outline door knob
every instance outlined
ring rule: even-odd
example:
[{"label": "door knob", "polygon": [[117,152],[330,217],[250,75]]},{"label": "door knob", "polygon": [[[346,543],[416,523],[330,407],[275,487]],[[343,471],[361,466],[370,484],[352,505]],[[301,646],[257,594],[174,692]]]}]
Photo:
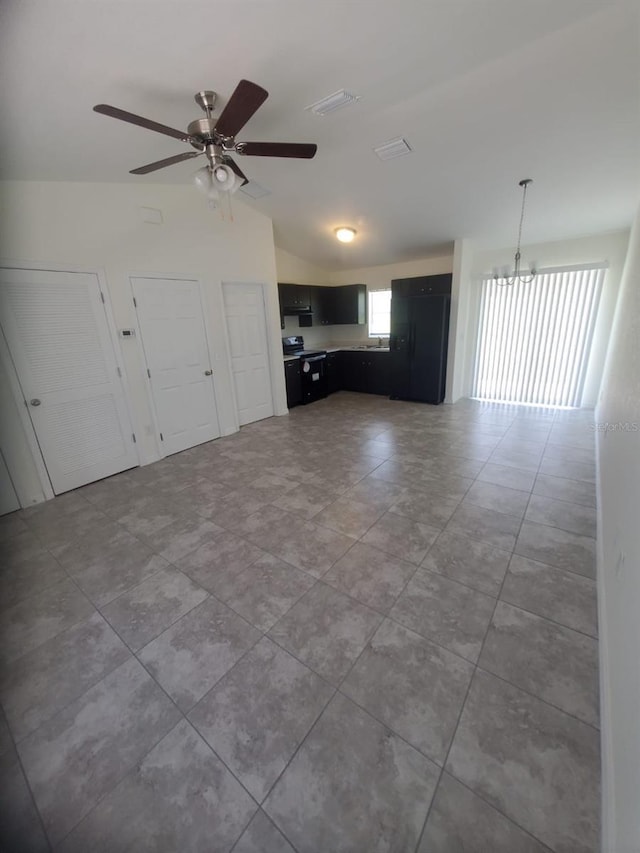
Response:
[{"label": "door knob", "polygon": [[36,407],[41,405],[41,400],[37,398],[34,398],[30,400],[30,405]]},{"label": "door knob", "polygon": [[204,375],[207,376],[211,376],[213,372],[211,369],[208,369],[204,371]]}]

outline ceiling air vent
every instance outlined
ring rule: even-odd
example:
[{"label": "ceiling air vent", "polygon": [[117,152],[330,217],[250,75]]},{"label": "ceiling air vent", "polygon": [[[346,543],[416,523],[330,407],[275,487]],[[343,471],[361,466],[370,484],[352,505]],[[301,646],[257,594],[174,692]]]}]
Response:
[{"label": "ceiling air vent", "polygon": [[389,141],[374,148],[373,150],[378,157],[382,160],[392,159],[398,157],[411,153],[412,149],[411,148],[405,139],[400,137]]},{"label": "ceiling air vent", "polygon": [[240,191],[253,199],[258,199],[270,194],[272,192],[265,188],[255,181],[249,181],[247,184],[240,188]]},{"label": "ceiling air vent", "polygon": [[311,105],[305,107],[305,110],[309,110],[318,115],[325,115],[352,104],[358,101],[360,97],[344,90],[340,90],[327,97],[322,99]]}]

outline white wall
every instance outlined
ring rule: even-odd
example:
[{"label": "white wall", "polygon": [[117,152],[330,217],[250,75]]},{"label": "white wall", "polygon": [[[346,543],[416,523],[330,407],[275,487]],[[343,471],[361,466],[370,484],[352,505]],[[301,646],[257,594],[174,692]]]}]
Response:
[{"label": "white wall", "polygon": [[[602,431],[597,431],[599,525],[598,530],[598,588],[600,632],[601,690],[601,725],[603,745],[603,850],[607,853],[638,853],[640,845],[640,633],[640,431]],[[629,242],[629,250],[607,356],[600,401],[596,411],[596,423],[601,424],[634,424],[640,429],[640,209]]]},{"label": "white wall", "polygon": [[[585,382],[582,405],[586,408],[592,408],[596,404],[604,367],[605,358],[629,240],[629,231],[623,231],[577,239],[522,247],[523,265],[527,268],[533,264],[540,268],[579,264],[587,264],[605,261],[609,264],[604,283]],[[472,326],[477,329],[479,303],[478,296],[482,277],[506,266],[512,267],[515,248],[501,249],[478,249],[475,253],[471,270],[465,286],[472,289],[470,305],[474,306]],[[471,391],[472,372],[469,368],[469,361],[474,358],[475,346],[470,345],[466,354],[468,385],[462,392],[466,397]]]},{"label": "white wall", "polygon": [[[277,415],[287,412],[282,363],[272,221],[233,198],[233,220],[207,208],[206,201],[189,185],[55,183],[51,182],[6,182],[0,186],[0,215],[2,223],[1,261],[102,272],[118,328],[134,326],[135,316],[129,280],[131,274],[168,274],[196,277],[202,281],[211,346],[219,419],[223,435],[238,429],[224,317],[221,281],[259,282],[267,284],[267,310],[275,409]],[[159,452],[152,424],[150,401],[139,340],[120,341],[142,463],[158,459]],[[161,210],[164,223],[155,225],[143,222],[142,206]]]},{"label": "white wall", "polygon": [[286,283],[325,285],[331,285],[331,274],[326,270],[310,263],[276,246],[275,255],[278,281]]},{"label": "white wall", "polygon": [[451,304],[445,399],[446,403],[453,403],[470,392],[473,360],[473,346],[476,338],[477,314],[473,289],[467,285],[471,280],[471,272],[473,261],[474,245],[469,239],[455,240],[453,262]]}]

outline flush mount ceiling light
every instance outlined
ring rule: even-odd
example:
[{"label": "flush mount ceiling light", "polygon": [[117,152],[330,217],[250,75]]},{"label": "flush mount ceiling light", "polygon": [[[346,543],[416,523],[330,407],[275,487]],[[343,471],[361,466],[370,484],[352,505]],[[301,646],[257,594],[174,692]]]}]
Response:
[{"label": "flush mount ceiling light", "polygon": [[349,243],[353,241],[357,233],[355,229],[346,226],[342,226],[335,229],[334,233],[339,241],[345,243]]},{"label": "flush mount ceiling light", "polygon": [[529,178],[519,181],[519,185],[523,190],[521,213],[518,231],[517,246],[514,261],[514,269],[512,274],[500,276],[496,271],[493,277],[496,284],[505,285],[512,285],[519,281],[521,283],[527,284],[532,282],[536,275],[536,271],[533,267],[528,274],[523,274],[520,268],[521,254],[520,250],[522,229],[524,217],[526,197],[528,185],[532,183],[532,179]]},{"label": "flush mount ceiling light", "polygon": [[310,111],[317,115],[323,116],[342,108],[356,103],[361,97],[345,90],[340,90],[304,108]]}]

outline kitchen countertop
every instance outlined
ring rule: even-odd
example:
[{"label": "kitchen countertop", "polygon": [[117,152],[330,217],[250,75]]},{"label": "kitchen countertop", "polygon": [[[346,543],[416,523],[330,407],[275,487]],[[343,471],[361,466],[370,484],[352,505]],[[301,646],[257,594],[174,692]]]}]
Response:
[{"label": "kitchen countertop", "polygon": [[[323,349],[328,353],[332,353],[344,351],[365,352],[384,352],[388,353],[390,350],[388,346],[382,347],[367,345],[353,345],[351,346],[344,346],[334,347],[328,346]],[[282,360],[287,361],[298,359],[301,357],[297,354],[293,354],[291,355],[284,355]],[[319,350],[322,347],[318,347]]]},{"label": "kitchen countertop", "polygon": [[381,346],[383,347],[368,345],[354,345],[352,346],[345,346],[337,348],[333,350],[327,348],[327,352],[334,351],[355,351],[364,352],[368,351],[373,352],[389,352],[390,350],[389,346]]}]

